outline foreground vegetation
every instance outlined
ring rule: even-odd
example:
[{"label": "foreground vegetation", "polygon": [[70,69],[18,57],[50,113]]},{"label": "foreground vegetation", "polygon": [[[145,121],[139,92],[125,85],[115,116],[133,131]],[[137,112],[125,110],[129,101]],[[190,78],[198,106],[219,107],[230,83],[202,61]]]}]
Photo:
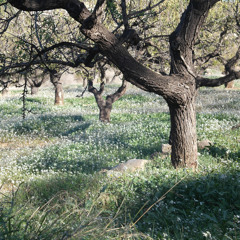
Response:
[{"label": "foreground vegetation", "polygon": [[[240,91],[236,90],[227,91],[221,88],[208,90],[201,89],[197,104],[198,140],[208,139],[214,143],[210,148],[199,151],[199,170],[196,174],[185,169],[177,171],[171,166],[170,157],[162,158],[158,153],[161,149],[161,144],[167,143],[170,129],[168,108],[163,100],[155,95],[130,87],[126,95],[113,105],[110,125],[98,122],[98,109],[92,95],[86,93],[83,98],[75,98],[83,89],[69,86],[65,94],[65,106],[59,107],[53,105],[53,90],[45,89],[36,96],[28,96],[27,103],[28,114],[26,119],[22,120],[20,93],[18,90],[13,91],[11,96],[0,100],[0,179],[1,183],[0,228],[0,239],[170,239],[240,239],[240,128],[232,128],[240,123]],[[105,170],[133,158],[153,159],[144,172],[107,175]],[[114,86],[109,86],[108,92],[113,91]]]}]

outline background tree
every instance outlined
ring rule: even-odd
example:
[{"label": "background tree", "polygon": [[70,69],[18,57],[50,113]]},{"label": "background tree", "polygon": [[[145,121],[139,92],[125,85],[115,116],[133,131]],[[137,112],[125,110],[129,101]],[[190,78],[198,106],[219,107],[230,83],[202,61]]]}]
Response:
[{"label": "background tree", "polygon": [[93,93],[94,96],[99,109],[99,120],[103,122],[110,122],[110,116],[112,108],[113,103],[115,102],[125,94],[127,86],[127,84],[125,80],[122,81],[122,85],[113,93],[106,96],[106,98],[103,97],[103,94],[105,86],[104,77],[105,79],[105,71],[104,66],[101,66],[101,64],[98,64],[98,68],[100,72],[100,87],[98,91],[93,85],[93,80],[91,79],[88,80],[88,91],[92,93]]},{"label": "background tree", "polygon": [[[76,37],[70,34],[72,30],[71,27],[68,27],[69,23],[67,18],[62,20],[58,15],[53,12],[46,14],[38,12],[33,13],[19,12],[13,16],[5,19],[11,19],[12,23],[5,27],[4,35],[1,36],[4,47],[1,51],[5,61],[1,61],[2,66],[1,69],[1,74],[5,80],[2,83],[4,91],[11,83],[16,85],[16,80],[14,80],[14,74],[28,71],[28,85],[31,89],[31,94],[35,94],[40,86],[46,81],[51,80],[55,89],[55,105],[63,105],[63,91],[62,84],[60,80],[60,76],[67,70],[72,63],[69,59],[74,58],[71,51],[60,48],[55,50],[54,52],[44,51],[43,46],[48,48],[60,41],[64,40],[59,38],[59,29],[66,31],[68,36]],[[57,70],[59,77],[52,77],[52,69]],[[55,63],[64,62],[65,64],[61,65]],[[8,7],[9,10],[14,8]],[[43,50],[42,54],[38,53]],[[67,59],[66,63],[63,59]],[[20,21],[24,24],[19,24]]]},{"label": "background tree", "polygon": [[[218,3],[218,7],[210,10],[209,16],[203,26],[203,30],[200,34],[199,39],[196,43],[195,58],[195,64],[200,74],[204,74],[204,71],[214,69],[218,71],[227,74],[226,69],[227,59],[232,58],[235,54],[238,48],[239,44],[239,28],[237,22],[239,18],[238,1],[235,1],[230,3],[227,1],[223,1]],[[225,85],[229,86],[234,82],[230,82]]]}]

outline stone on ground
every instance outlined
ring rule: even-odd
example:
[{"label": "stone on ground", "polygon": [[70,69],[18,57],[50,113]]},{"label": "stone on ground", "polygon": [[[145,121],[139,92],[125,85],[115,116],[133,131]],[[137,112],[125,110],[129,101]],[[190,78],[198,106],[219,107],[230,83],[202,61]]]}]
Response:
[{"label": "stone on ground", "polygon": [[203,149],[207,147],[209,147],[213,145],[213,144],[210,140],[206,139],[201,141],[200,141],[197,143],[198,147],[198,149],[202,150]]},{"label": "stone on ground", "polygon": [[131,159],[124,163],[121,163],[114,167],[108,171],[108,175],[112,173],[113,172],[127,172],[125,171],[133,172],[139,170],[144,170],[147,163],[151,162],[151,160],[139,159]]}]

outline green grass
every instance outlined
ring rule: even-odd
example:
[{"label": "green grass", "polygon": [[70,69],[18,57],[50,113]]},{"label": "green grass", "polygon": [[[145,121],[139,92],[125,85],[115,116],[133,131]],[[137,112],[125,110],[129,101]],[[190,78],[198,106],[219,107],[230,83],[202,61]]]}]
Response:
[{"label": "green grass", "polygon": [[[156,95],[143,92],[132,87],[128,90],[126,95],[113,105],[110,125],[98,122],[98,110],[93,96],[86,92],[83,98],[75,98],[83,89],[69,86],[65,93],[65,105],[61,107],[54,106],[53,92],[49,89],[42,89],[37,96],[28,96],[27,107],[30,111],[25,120],[21,119],[21,103],[19,91],[13,91],[9,98],[0,100],[0,172],[0,240],[17,239],[149,239],[187,239],[233,239],[240,239],[240,129],[232,129],[240,120],[240,90],[228,91],[221,89],[201,89],[197,102],[197,131],[199,140],[208,139],[214,143],[212,147],[199,151],[199,172],[193,173],[185,169],[176,171],[171,165],[170,156],[162,159],[158,154],[163,143],[167,143],[170,129],[169,115],[166,103]],[[145,171],[120,175],[106,175],[105,170],[133,158],[151,159],[154,153],[154,158]],[[176,183],[178,183],[169,193],[165,195]],[[115,86],[111,86],[107,91],[112,91]]]}]

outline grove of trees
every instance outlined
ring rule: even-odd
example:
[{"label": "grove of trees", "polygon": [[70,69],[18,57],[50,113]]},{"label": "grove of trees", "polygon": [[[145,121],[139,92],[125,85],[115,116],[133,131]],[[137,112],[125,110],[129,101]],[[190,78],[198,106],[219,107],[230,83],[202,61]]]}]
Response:
[{"label": "grove of trees", "polygon": [[[0,75],[6,78],[13,75],[33,71],[38,66],[43,72],[47,70],[50,74],[52,83],[59,87],[57,74],[64,67],[80,68],[89,72],[97,62],[106,62],[115,66],[123,75],[124,81],[118,91],[104,100],[101,95],[104,89],[103,81],[98,91],[90,80],[88,88],[94,95],[100,109],[111,111],[112,103],[124,93],[127,81],[146,91],[155,93],[164,98],[169,106],[171,123],[170,140],[172,147],[171,161],[175,168],[189,167],[195,170],[198,166],[195,100],[200,87],[213,87],[226,84],[240,77],[240,73],[237,69],[240,51],[239,38],[240,17],[238,1],[202,0],[178,1],[153,1],[99,0],[95,3],[76,0],[10,0],[0,2],[3,7],[1,22],[2,43]],[[203,76],[203,71],[214,65],[220,66],[225,75],[214,79]],[[24,35],[18,36],[18,45],[15,36],[11,35],[6,31],[14,20],[16,23],[13,29],[17,32],[24,29]],[[18,20],[25,12],[29,12],[26,18],[30,27],[27,31],[24,27],[24,22]],[[38,20],[43,15],[42,21]]]}]

